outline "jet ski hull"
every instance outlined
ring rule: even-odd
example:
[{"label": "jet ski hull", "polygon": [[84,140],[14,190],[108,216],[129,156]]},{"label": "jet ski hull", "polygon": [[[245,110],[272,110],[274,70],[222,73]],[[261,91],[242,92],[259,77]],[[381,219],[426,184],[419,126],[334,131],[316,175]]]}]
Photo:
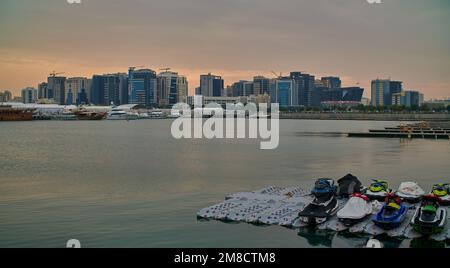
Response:
[{"label": "jet ski hull", "polygon": [[412,196],[404,195],[400,193],[397,193],[397,194],[402,200],[411,204],[415,204],[420,202],[422,200],[422,196]]},{"label": "jet ski hull", "polygon": [[358,219],[343,218],[339,218],[339,221],[345,225],[343,226],[350,227],[357,224],[362,222],[368,218],[370,216],[365,216],[365,217]]},{"label": "jet ski hull", "polygon": [[371,200],[376,200],[381,202],[384,201],[387,195],[387,193],[385,192],[373,192],[369,190],[364,194]]},{"label": "jet ski hull", "polygon": [[447,213],[446,209],[442,208],[439,208],[436,213],[435,219],[431,221],[426,222],[428,221],[421,220],[421,216],[420,218],[422,208],[420,206],[416,211],[411,221],[412,226],[415,231],[424,235],[430,235],[437,234],[443,231],[444,230],[447,219]]},{"label": "jet ski hull", "polygon": [[377,226],[385,230],[391,230],[399,227],[405,219],[407,211],[407,207],[403,205],[401,205],[400,209],[395,214],[388,216],[385,215],[385,211],[386,207],[385,205],[380,212],[376,215],[374,217],[372,220],[375,224]]},{"label": "jet ski hull", "polygon": [[299,216],[300,221],[309,225],[315,225],[323,223],[329,219],[329,217],[330,217],[336,214],[339,206],[337,200],[338,199],[333,198],[328,205],[325,206],[312,203],[306,207],[305,208],[304,210],[300,212],[298,216]]}]

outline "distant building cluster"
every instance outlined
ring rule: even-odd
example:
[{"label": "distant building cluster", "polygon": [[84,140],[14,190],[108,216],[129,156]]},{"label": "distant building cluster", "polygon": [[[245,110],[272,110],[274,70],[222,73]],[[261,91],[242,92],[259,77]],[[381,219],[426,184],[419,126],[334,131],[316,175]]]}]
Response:
[{"label": "distant building cluster", "polygon": [[[62,105],[83,105],[87,104],[101,106],[135,104],[144,107],[164,107],[171,106],[179,102],[186,102],[193,105],[196,96],[203,96],[203,104],[213,102],[223,104],[236,102],[277,103],[282,107],[314,107],[371,105],[376,107],[391,106],[420,107],[424,101],[424,95],[416,90],[403,90],[403,83],[399,81],[393,81],[389,79],[377,79],[372,81],[371,88],[371,99],[363,98],[364,89],[358,86],[344,87],[339,77],[329,76],[318,79],[313,75],[301,72],[292,72],[287,76],[279,75],[274,72],[276,78],[269,78],[262,76],[256,76],[251,80],[242,80],[225,87],[224,79],[220,76],[209,73],[200,76],[199,87],[195,89],[195,96],[188,96],[189,84],[186,77],[170,70],[170,68],[162,69],[159,73],[150,69],[141,69],[137,67],[130,67],[128,73],[96,74],[90,78],[84,77],[72,77],[68,78],[54,72],[48,77],[46,82],[40,83],[37,88],[26,88],[22,90],[21,102],[26,103],[52,103]],[[14,99],[9,91],[0,92],[0,101],[6,102]]]},{"label": "distant building cluster", "polygon": [[399,81],[392,81],[389,79],[377,79],[372,81],[371,88],[371,92],[372,106],[380,107],[381,106],[393,106],[418,107],[422,106],[424,102],[424,95],[418,91],[412,90],[403,91],[403,82]]},{"label": "distant building cluster", "polygon": [[6,90],[7,91],[0,92],[0,102],[8,102],[12,101],[13,97],[12,98],[12,93],[10,91]]},{"label": "distant building cluster", "polygon": [[260,76],[255,76],[252,81],[240,81],[235,83],[228,87],[225,91],[226,96],[230,97],[245,96],[265,96],[269,98],[271,103],[277,103],[282,107],[318,107],[326,105],[357,105],[361,104],[364,89],[359,87],[342,87],[342,83],[340,77],[324,77],[317,81],[314,75],[300,72],[291,72],[288,77],[280,75],[273,79]]},{"label": "distant building cluster", "polygon": [[116,105],[133,104],[141,105],[147,107],[151,107],[172,105],[178,102],[185,102],[188,94],[188,82],[186,77],[174,72],[170,72],[168,68],[163,72],[157,73],[150,69],[139,69],[136,67],[130,67],[128,73],[118,73],[97,75],[93,75],[92,78],[80,77],[67,78],[54,73],[49,76],[47,81],[38,85],[37,94],[37,102],[50,102],[62,105],[80,105],[87,104],[108,106],[112,104]]}]

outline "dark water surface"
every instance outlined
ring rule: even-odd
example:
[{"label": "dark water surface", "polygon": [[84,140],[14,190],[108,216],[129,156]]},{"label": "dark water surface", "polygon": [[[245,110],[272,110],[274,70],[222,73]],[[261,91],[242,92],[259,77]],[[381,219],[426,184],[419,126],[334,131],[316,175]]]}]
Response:
[{"label": "dark water surface", "polygon": [[[270,185],[289,186],[300,185],[310,189],[314,177],[340,177],[350,172],[366,183],[372,178],[388,179],[395,189],[402,180],[416,180],[427,190],[435,182],[450,181],[450,142],[430,140],[401,141],[397,139],[354,139],[332,134],[314,134],[320,132],[364,131],[370,128],[380,128],[399,124],[391,122],[281,120],[281,143],[277,150],[261,151],[257,140],[174,140],[170,133],[170,120],[143,120],[134,122],[116,121],[88,122],[28,122],[0,123],[0,247],[64,247],[67,240],[73,238],[79,239],[84,247],[307,247],[312,246],[331,247],[356,247],[365,243],[365,237],[346,237],[332,233],[302,232],[279,227],[259,227],[247,224],[228,224],[214,221],[204,222],[196,220],[196,212],[200,209],[221,201],[229,193],[258,189]],[[435,242],[406,240],[402,242],[392,241],[390,246],[445,246]]]}]

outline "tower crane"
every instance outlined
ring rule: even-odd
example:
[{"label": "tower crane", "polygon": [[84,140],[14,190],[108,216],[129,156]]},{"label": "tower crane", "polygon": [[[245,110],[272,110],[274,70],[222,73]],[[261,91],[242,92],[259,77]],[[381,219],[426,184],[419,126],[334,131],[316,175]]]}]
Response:
[{"label": "tower crane", "polygon": [[66,73],[64,72],[60,72],[52,71],[54,72],[50,73],[50,77],[56,77],[58,75]]}]

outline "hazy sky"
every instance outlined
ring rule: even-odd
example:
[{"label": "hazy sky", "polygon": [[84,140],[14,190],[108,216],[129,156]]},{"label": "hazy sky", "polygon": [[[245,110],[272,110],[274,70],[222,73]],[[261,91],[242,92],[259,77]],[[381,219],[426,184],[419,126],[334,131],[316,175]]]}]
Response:
[{"label": "hazy sky", "polygon": [[286,73],[295,70],[309,72],[317,76],[336,75],[343,77],[344,85],[350,86],[357,83],[366,88],[366,95],[370,94],[370,80],[378,77],[402,80],[406,89],[418,89],[423,91],[427,98],[450,97],[450,0],[383,0],[382,4],[368,4],[366,0],[82,0],[81,4],[68,4],[66,0],[0,0],[0,90],[10,89],[16,92],[27,86],[37,86],[52,70],[66,72],[65,76],[90,76],[94,73],[127,71],[127,67],[144,65],[157,71],[165,66],[189,77],[191,93],[198,86],[200,73],[212,72],[224,76],[226,85],[240,79],[250,79],[255,75],[271,76],[271,70]]}]

